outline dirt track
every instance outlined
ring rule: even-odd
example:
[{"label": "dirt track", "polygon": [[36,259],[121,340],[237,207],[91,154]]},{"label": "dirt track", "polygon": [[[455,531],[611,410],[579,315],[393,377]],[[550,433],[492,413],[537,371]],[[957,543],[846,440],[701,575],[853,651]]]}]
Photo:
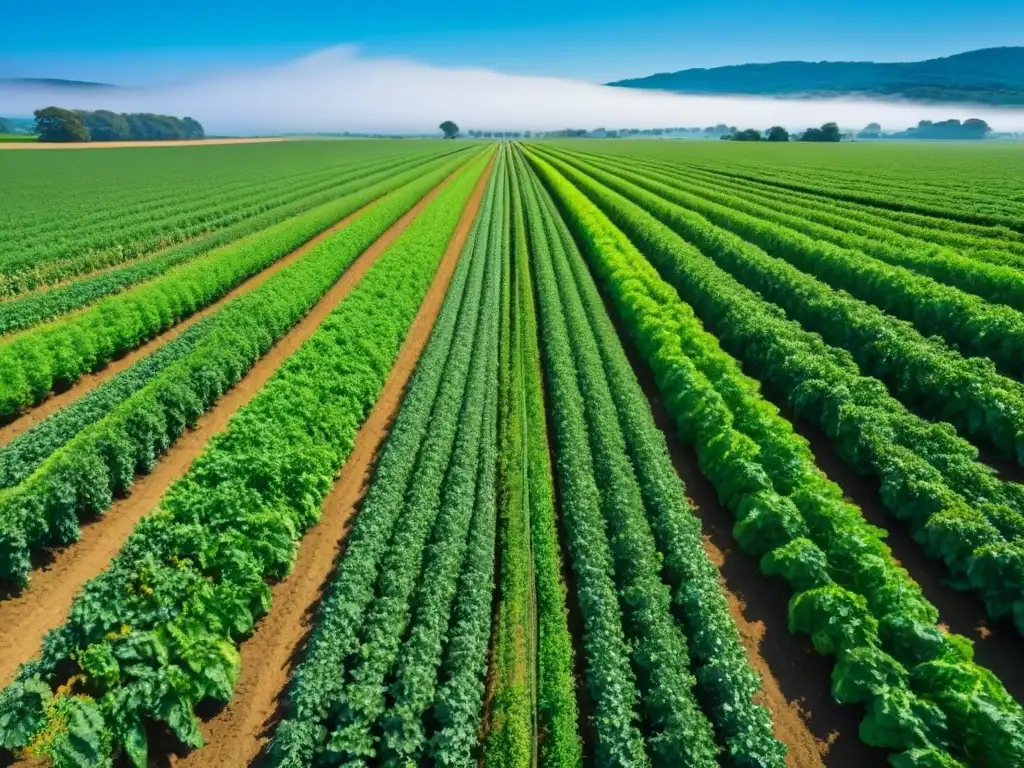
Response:
[{"label": "dirt track", "polygon": [[[225,428],[231,416],[251,399],[284,361],[308,339],[339,302],[346,296],[380,255],[463,167],[450,176],[394,224],[350,266],[330,290],[297,325],[292,328],[213,408],[201,417],[195,428],[184,435],[159,462],[152,473],[137,479],[130,496],[117,502],[98,521],[82,526],[81,540],[69,547],[56,553],[48,567],[34,572],[28,588],[18,596],[0,603],[0,687],[7,684],[19,664],[37,653],[44,634],[64,620],[79,586],[105,569],[140,519],[154,508],[169,486],[185,473],[211,437]],[[349,217],[283,260],[292,261],[348,221]],[[327,569],[334,558],[330,554]]]},{"label": "dirt track", "polygon": [[273,587],[271,612],[260,621],[251,638],[241,646],[242,670],[232,701],[201,727],[207,747],[171,761],[173,765],[189,768],[214,765],[245,766],[257,761],[269,738],[287,682],[315,615],[316,608],[343,544],[349,523],[370,482],[375,457],[400,406],[405,387],[426,344],[479,206],[494,162],[493,158],[469,201],[374,408],[356,436],[353,449],[325,502],[321,519],[303,538],[291,576]]},{"label": "dirt track", "polygon": [[279,137],[259,137],[255,138],[216,138],[196,140],[161,141],[129,141],[107,142],[62,143],[8,142],[0,142],[0,150],[69,150],[162,147],[201,146],[280,142],[286,140]]}]

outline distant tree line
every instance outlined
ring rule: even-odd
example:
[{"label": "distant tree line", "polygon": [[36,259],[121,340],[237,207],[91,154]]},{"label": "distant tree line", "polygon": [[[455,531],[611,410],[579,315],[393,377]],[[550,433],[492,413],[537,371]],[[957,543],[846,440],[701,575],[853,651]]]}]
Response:
[{"label": "distant tree line", "polygon": [[841,140],[842,133],[836,123],[832,122],[823,125],[819,128],[810,128],[792,137],[787,129],[781,126],[773,126],[764,132],[754,129],[737,130],[733,128],[730,133],[719,136],[722,140],[739,141],[751,141],[786,142],[792,139],[805,142],[837,142]]},{"label": "distant tree line", "polygon": [[91,111],[62,109],[57,107],[48,107],[34,112],[36,124],[36,132],[41,142],[63,142],[148,141],[201,139],[206,136],[202,125],[191,117],[180,118],[171,116],[146,113],[120,114],[105,110]]},{"label": "distant tree line", "polygon": [[924,120],[919,122],[918,126],[894,133],[883,133],[881,127],[878,123],[869,123],[856,137],[863,139],[918,139],[941,140],[978,140],[988,138],[992,130],[985,120],[973,118],[962,122],[956,119],[952,119],[936,122]]},{"label": "distant tree line", "polygon": [[496,131],[468,130],[468,137],[483,139],[555,138],[619,138],[639,136],[658,136],[698,138],[717,138],[722,140],[746,142],[750,141],[783,142],[795,141],[806,142],[836,142],[855,139],[982,139],[994,136],[985,120],[969,119],[962,122],[953,119],[938,122],[922,121],[915,127],[896,133],[883,133],[879,123],[871,123],[859,133],[845,132],[834,121],[793,133],[781,126],[773,126],[765,131],[757,129],[742,129],[722,123],[706,127],[676,127],[645,129],[630,128],[610,129],[605,128],[583,129],[567,128],[549,131]]}]

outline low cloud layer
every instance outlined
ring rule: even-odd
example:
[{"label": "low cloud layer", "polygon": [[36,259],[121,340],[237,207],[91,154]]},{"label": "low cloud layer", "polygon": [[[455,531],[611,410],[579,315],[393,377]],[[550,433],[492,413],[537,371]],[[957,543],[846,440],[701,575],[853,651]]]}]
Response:
[{"label": "low cloud layer", "polygon": [[856,129],[877,121],[887,130],[901,130],[923,120],[982,118],[999,131],[1024,131],[1024,111],[955,105],[923,105],[863,100],[785,100],[754,98],[688,96],[615,88],[553,78],[514,76],[484,70],[443,68],[406,60],[366,58],[351,46],[328,49],[284,65],[227,72],[180,85],[138,89],[57,91],[48,88],[0,85],[0,115],[24,115],[49,104],[71,108],[153,112],[195,117],[213,134],[261,134],[340,131],[397,133],[433,131],[442,120],[453,119],[465,130],[549,130],[561,128],[703,126],[719,123],[759,129],[778,124],[795,130],[833,120],[845,128]]}]

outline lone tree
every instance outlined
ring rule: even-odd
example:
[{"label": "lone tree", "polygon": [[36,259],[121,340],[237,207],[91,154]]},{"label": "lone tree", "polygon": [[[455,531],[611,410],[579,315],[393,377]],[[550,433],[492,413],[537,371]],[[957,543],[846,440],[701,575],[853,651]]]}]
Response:
[{"label": "lone tree", "polygon": [[36,122],[36,131],[41,142],[87,142],[90,138],[89,134],[80,114],[76,112],[56,107],[50,107],[34,111]]},{"label": "lone tree", "polygon": [[770,142],[788,142],[790,137],[788,132],[783,126],[772,126],[767,132],[766,140]]},{"label": "lone tree", "polygon": [[439,128],[444,132],[444,139],[455,139],[459,133],[459,127],[453,121],[447,120],[440,124]]}]

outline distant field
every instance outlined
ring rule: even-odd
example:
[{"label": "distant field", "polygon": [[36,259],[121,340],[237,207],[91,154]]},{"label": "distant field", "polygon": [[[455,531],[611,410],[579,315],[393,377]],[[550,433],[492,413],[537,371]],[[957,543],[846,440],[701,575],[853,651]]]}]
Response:
[{"label": "distant field", "polygon": [[[9,144],[0,147],[4,149],[32,149],[45,150],[49,149],[70,150],[125,148],[140,147],[180,147],[205,145],[246,144],[276,142],[283,141],[277,137],[241,138],[210,138],[198,140],[144,141],[90,142],[52,143],[45,143],[35,142],[35,137],[30,137],[26,140],[15,139],[13,145]],[[5,141],[0,135],[0,143]]]},{"label": "distant field", "polygon": [[1024,264],[1024,147],[1019,145],[825,144],[589,140],[516,143],[366,140],[289,142],[97,152],[0,152],[0,766],[23,758],[56,766],[415,766],[701,768],[1020,768],[1024,756]]},{"label": "distant field", "polygon": [[34,135],[18,134],[6,134],[0,133],[0,143],[6,144],[9,143],[27,143],[36,142],[38,138]]}]

